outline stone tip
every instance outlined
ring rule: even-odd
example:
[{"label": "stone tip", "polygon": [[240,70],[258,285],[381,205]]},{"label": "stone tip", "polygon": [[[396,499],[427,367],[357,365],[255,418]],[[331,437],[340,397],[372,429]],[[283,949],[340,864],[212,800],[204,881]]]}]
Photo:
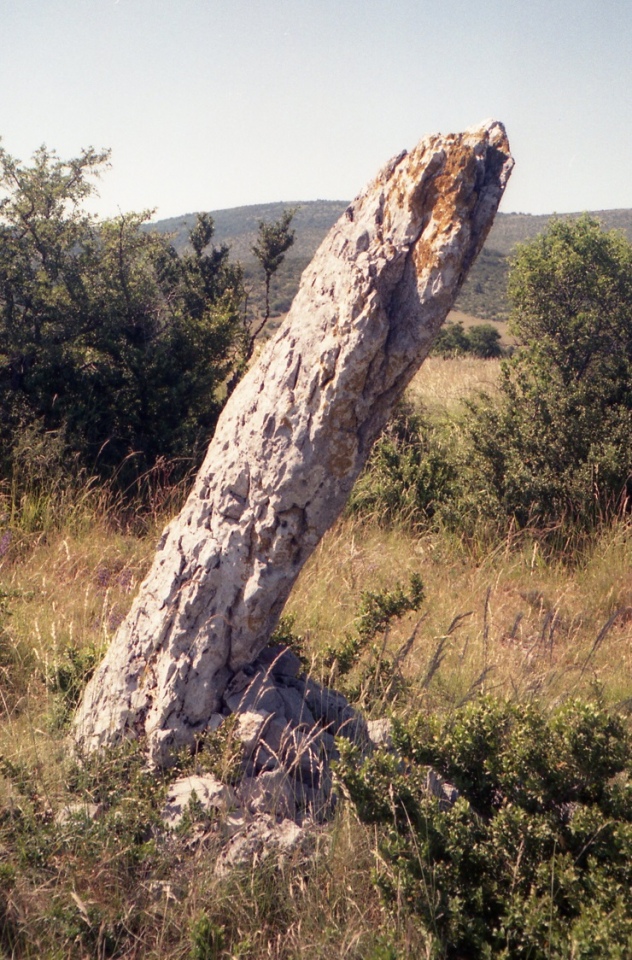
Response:
[{"label": "stone tip", "polygon": [[494,118],[487,118],[479,123],[472,126],[467,129],[466,133],[471,134],[486,134],[491,137],[500,135],[506,138],[506,128],[502,122]]}]

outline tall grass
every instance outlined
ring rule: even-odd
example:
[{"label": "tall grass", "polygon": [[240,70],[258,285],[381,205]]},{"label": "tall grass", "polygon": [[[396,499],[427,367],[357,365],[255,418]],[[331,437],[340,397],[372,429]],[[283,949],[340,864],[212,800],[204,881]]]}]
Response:
[{"label": "tall grass", "polygon": [[[632,630],[632,526],[623,520],[603,529],[583,555],[570,562],[544,555],[537,540],[506,541],[473,560],[470,547],[440,533],[413,536],[404,529],[387,530],[350,520],[338,524],[324,539],[298,581],[287,607],[311,657],[317,658],[321,650],[351,628],[363,590],[385,589],[419,572],[425,584],[427,600],[405,665],[409,684],[403,708],[449,709],[480,690],[519,700],[536,697],[551,702],[574,695],[597,696],[610,703],[624,702],[632,693],[630,674]],[[387,643],[393,651],[402,647],[419,618],[413,614],[391,629]]]}]

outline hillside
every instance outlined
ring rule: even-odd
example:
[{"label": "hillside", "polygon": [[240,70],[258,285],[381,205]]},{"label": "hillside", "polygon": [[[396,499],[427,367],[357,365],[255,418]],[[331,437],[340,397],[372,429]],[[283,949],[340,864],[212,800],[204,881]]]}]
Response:
[{"label": "hillside", "polygon": [[[510,254],[517,243],[530,239],[543,231],[552,218],[563,219],[573,219],[581,215],[585,211],[579,211],[574,213],[545,215],[534,215],[522,213],[499,213],[496,218],[485,247],[488,250],[492,249],[504,255]],[[617,209],[601,211],[587,211],[590,215],[601,221],[605,229],[619,229],[632,241],[632,209]]]},{"label": "hillside", "polygon": [[[284,210],[292,207],[297,210],[292,224],[296,235],[292,253],[293,258],[310,260],[325,234],[346,208],[348,201],[317,200],[261,204],[211,211],[215,226],[215,239],[218,244],[226,243],[231,247],[234,257],[244,263],[255,263],[251,248],[257,237],[257,227],[260,220],[270,221],[279,217]],[[158,221],[150,226],[161,233],[173,233],[175,248],[179,250],[186,245],[188,234],[195,221],[196,213],[190,213],[182,216]]]},{"label": "hillside", "polygon": [[[344,211],[348,201],[317,200],[269,203],[211,211],[215,226],[215,239],[218,244],[229,244],[234,258],[244,263],[247,281],[251,289],[251,304],[257,307],[260,297],[260,287],[257,269],[251,248],[256,239],[258,221],[276,219],[287,207],[297,208],[293,224],[296,236],[295,243],[273,283],[272,311],[277,315],[287,312],[295,293],[302,273],[328,230]],[[507,318],[508,308],[505,292],[509,257],[517,244],[532,238],[544,230],[551,219],[551,215],[533,215],[521,213],[499,213],[482,252],[470,273],[456,304],[456,308],[472,316],[487,320],[502,320]],[[195,212],[183,216],[158,221],[150,225],[156,232],[173,234],[175,247],[180,250],[186,245],[188,234],[195,221]],[[619,229],[632,241],[632,210],[618,209],[590,212],[608,229]],[[581,213],[559,215],[564,219],[576,217]]]}]

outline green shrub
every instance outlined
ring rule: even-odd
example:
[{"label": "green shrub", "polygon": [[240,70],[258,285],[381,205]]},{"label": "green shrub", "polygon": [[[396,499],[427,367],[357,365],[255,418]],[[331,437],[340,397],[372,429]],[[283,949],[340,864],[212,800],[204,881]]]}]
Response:
[{"label": "green shrub", "polygon": [[108,155],[89,150],[67,163],[42,146],[28,167],[0,150],[0,186],[5,195],[0,208],[0,407],[0,475],[32,478],[40,469],[47,476],[61,464],[116,480],[123,489],[163,458],[180,460],[182,471],[201,455],[222,407],[221,385],[238,365],[246,343],[241,311],[242,283],[240,268],[229,262],[227,247],[212,248],[213,224],[209,216],[201,214],[190,236],[191,251],[179,257],[167,238],[145,229],[150,213],[129,213],[99,224],[82,208]]},{"label": "green shrub", "polygon": [[375,445],[365,469],[354,487],[347,509],[350,514],[373,516],[383,523],[425,524],[432,519],[458,479],[457,465],[451,453],[451,437],[447,428],[431,421],[420,412],[416,412],[408,405],[402,403]]},{"label": "green shrub", "polygon": [[501,357],[503,351],[500,344],[501,336],[499,332],[495,326],[491,324],[481,324],[471,327],[468,332],[469,346],[469,352],[473,355],[482,359],[489,359]]},{"label": "green shrub", "polygon": [[192,926],[191,933],[191,943],[190,960],[221,960],[226,957],[224,929],[211,921],[204,913]]},{"label": "green shrub", "polygon": [[632,244],[614,232],[606,233],[588,217],[574,221],[554,222],[547,232],[519,248],[511,269],[509,290],[513,304],[513,331],[521,345],[510,360],[503,362],[499,395],[468,402],[465,413],[439,424],[409,411],[398,413],[375,448],[352,496],[351,510],[376,514],[382,521],[424,524],[437,521],[466,535],[483,526],[497,531],[528,526],[551,531],[564,544],[568,535],[590,530],[619,511],[628,511],[632,487]]},{"label": "green shrub", "polygon": [[499,400],[475,406],[470,423],[472,440],[487,465],[487,476],[502,511],[523,525],[533,520],[548,523],[571,522],[588,528],[627,504],[632,463],[632,245],[621,234],[604,232],[596,221],[584,217],[574,222],[554,222],[547,232],[519,248],[510,271],[509,292],[513,304],[512,325],[521,347],[505,366]]},{"label": "green shrub", "polygon": [[[407,594],[399,583],[392,590],[366,591],[362,593],[354,632],[348,632],[342,641],[335,646],[328,645],[323,652],[323,666],[329,669],[348,697],[368,708],[376,699],[382,703],[397,692],[396,676],[397,658],[386,653],[386,639],[389,626],[408,612],[419,610],[424,598],[423,584],[418,574],[413,574],[410,579],[410,588]],[[367,651],[368,655],[362,670],[352,680],[346,679]]]},{"label": "green shrub", "polygon": [[501,336],[494,324],[478,324],[465,331],[462,321],[453,323],[447,323],[442,329],[434,341],[431,353],[435,356],[440,356],[445,358],[462,356],[468,354],[483,359],[499,358],[503,352],[500,344]]},{"label": "green shrub", "polygon": [[444,357],[444,358],[464,355],[469,350],[469,338],[461,321],[453,323],[446,323],[442,328],[434,341],[431,351],[432,355]]},{"label": "green shrub", "polygon": [[[438,939],[436,957],[546,958],[551,956],[624,958],[632,948],[632,798],[630,742],[623,723],[592,704],[570,702],[549,717],[535,706],[517,706],[484,698],[443,721],[423,715],[396,726],[395,739],[401,757],[379,752],[362,761],[356,748],[344,746],[338,773],[362,820],[380,826],[380,868],[376,878],[390,904],[405,904]],[[426,789],[429,765],[457,787],[461,794],[454,804],[441,803]]]},{"label": "green shrub", "polygon": [[57,662],[52,665],[46,678],[47,685],[55,697],[55,708],[52,719],[54,725],[63,726],[69,722],[78,704],[84,689],[103,655],[103,651],[93,645],[86,647],[78,647],[70,643]]}]

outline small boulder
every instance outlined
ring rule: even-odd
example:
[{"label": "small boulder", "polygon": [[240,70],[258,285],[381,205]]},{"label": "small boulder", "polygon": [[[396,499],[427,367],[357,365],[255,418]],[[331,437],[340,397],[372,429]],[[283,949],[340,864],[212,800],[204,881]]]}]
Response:
[{"label": "small boulder", "polygon": [[433,768],[429,767],[427,773],[426,787],[429,793],[438,799],[440,809],[445,810],[450,809],[456,802],[460,795],[458,789],[453,785],[449,783]]},{"label": "small boulder", "polygon": [[67,804],[59,810],[55,816],[55,823],[59,825],[63,825],[74,819],[95,820],[102,814],[104,809],[103,804],[96,804],[82,801]]},{"label": "small boulder", "polygon": [[393,750],[393,741],[392,737],[393,729],[392,721],[388,718],[381,718],[367,721],[367,731],[370,742],[375,748],[388,750],[389,751]]},{"label": "small boulder", "polygon": [[307,856],[314,848],[317,834],[314,828],[309,829],[304,826],[300,826],[291,819],[284,819],[278,823],[271,815],[261,814],[251,821],[227,843],[216,862],[215,873],[220,878],[229,874],[236,868],[244,868],[275,854],[281,860],[300,854]]},{"label": "small boulder", "polygon": [[257,658],[256,663],[272,673],[276,677],[280,677],[297,678],[303,669],[303,665],[298,657],[290,648],[280,645],[265,647],[259,654]]},{"label": "small boulder", "polygon": [[256,814],[265,813],[282,818],[294,819],[296,815],[296,805],[295,794],[288,776],[284,770],[278,769],[273,771],[263,772],[257,777],[243,778],[239,788],[239,795],[242,802],[251,813]]},{"label": "small boulder", "polygon": [[271,713],[283,713],[284,705],[273,678],[261,669],[252,677],[244,688],[233,692],[232,687],[224,694],[224,702],[232,712],[244,712],[249,710],[264,711]]},{"label": "small boulder", "polygon": [[264,730],[269,724],[269,719],[272,714],[265,710],[248,710],[237,715],[237,721],[235,729],[235,736],[243,745],[245,757],[248,759],[253,756],[262,738]]},{"label": "small boulder", "polygon": [[278,686],[278,692],[282,699],[284,706],[284,712],[287,719],[297,726],[306,725],[310,727],[314,726],[315,721],[314,717],[305,700],[298,690],[292,687]]}]

